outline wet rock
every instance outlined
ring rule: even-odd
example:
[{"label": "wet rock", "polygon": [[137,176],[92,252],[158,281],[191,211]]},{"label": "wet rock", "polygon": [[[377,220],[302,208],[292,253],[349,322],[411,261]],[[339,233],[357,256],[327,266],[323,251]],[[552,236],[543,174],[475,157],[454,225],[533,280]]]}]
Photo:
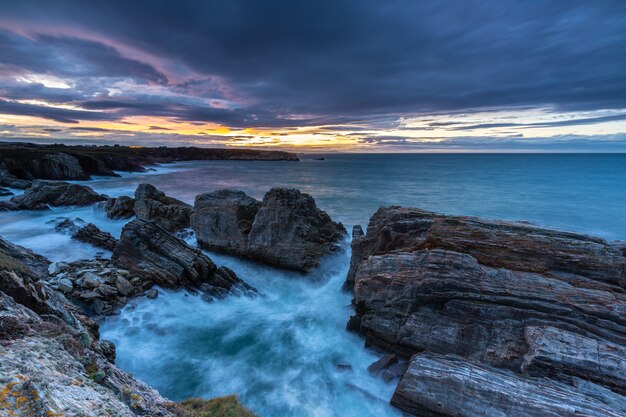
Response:
[{"label": "wet rock", "polygon": [[[611,390],[618,403],[623,402],[626,389],[622,376],[626,357],[626,322],[622,319],[626,308],[626,293],[623,288],[626,259],[617,247],[601,239],[570,233],[543,229],[527,224],[487,221],[473,218],[445,216],[414,209],[391,207],[380,209],[371,219],[366,235],[355,234],[348,282],[354,289],[355,314],[349,322],[349,328],[364,334],[367,344],[406,357],[426,351],[434,355],[458,355],[499,379],[503,368],[513,373],[507,383],[486,385],[484,393],[470,381],[463,385],[466,362],[450,361],[432,367],[429,376],[416,371],[402,379],[393,404],[414,415],[517,415],[517,407],[495,397],[508,397],[519,388],[530,395],[541,390],[528,377],[544,377],[550,387],[562,386],[588,401],[589,410],[604,408],[605,394],[587,397],[581,390],[580,380],[596,391]],[[452,379],[452,392],[473,392],[468,398],[455,398],[448,409],[443,394],[443,383]],[[543,404],[529,404],[529,415],[561,415]],[[403,369],[390,368],[381,375],[391,379],[401,374]],[[567,399],[547,396],[545,401],[558,401],[555,407],[565,407]],[[493,399],[495,409],[479,409],[478,399],[488,405]]]},{"label": "wet rock", "polygon": [[179,200],[167,196],[150,184],[140,184],[135,191],[135,201],[134,210],[137,218],[144,220],[153,221],[157,223],[166,230],[171,232],[183,229],[188,228],[190,224],[191,206]]},{"label": "wet rock", "polygon": [[35,181],[31,188],[27,189],[24,194],[13,197],[7,202],[0,202],[0,209],[11,210],[38,210],[47,209],[48,205],[55,206],[70,206],[74,205],[79,206],[89,205],[97,202],[106,200],[105,196],[98,194],[92,189],[86,186],[61,182],[57,182]]},{"label": "wet rock", "polygon": [[71,293],[74,288],[73,284],[71,280],[67,278],[63,278],[58,281],[57,286],[57,287],[61,292],[66,293]]},{"label": "wet rock", "polygon": [[126,196],[120,196],[120,197],[108,199],[105,205],[105,210],[108,217],[112,219],[126,219],[131,217],[135,215],[135,201],[133,198]]},{"label": "wet rock", "polygon": [[14,193],[8,189],[1,187],[0,188],[0,197],[9,196],[13,195]]},{"label": "wet rock", "polygon": [[444,215],[411,208],[385,207],[378,210],[370,220],[366,235],[353,241],[351,266],[347,280],[352,286],[357,267],[371,255],[393,252],[441,249],[467,254],[474,257],[483,265],[520,271],[534,272],[566,281],[570,281],[573,285],[594,288],[603,288],[602,283],[626,288],[626,270],[624,256],[617,247],[602,239],[574,233],[544,229],[524,223],[489,221],[476,218]]},{"label": "wet rock", "polygon": [[402,361],[390,366],[389,368],[382,371],[381,376],[384,381],[389,382],[396,378],[399,378],[403,376],[409,367],[410,363],[406,361]]},{"label": "wet rock", "polygon": [[367,369],[371,374],[376,374],[390,367],[398,362],[398,357],[394,354],[386,355],[380,359],[371,364]]},{"label": "wet rock", "polygon": [[615,417],[623,416],[626,411],[626,402],[624,398],[600,387],[591,385],[568,385],[545,378],[524,378],[509,371],[499,370],[457,357],[425,353],[414,356],[409,368],[401,380],[391,400],[391,404],[414,416],[526,416],[530,417],[563,416]]},{"label": "wet rock", "polygon": [[48,274],[51,275],[56,275],[62,272],[67,268],[67,264],[62,262],[53,262],[49,265],[48,270]]},{"label": "wet rock", "polygon": [[157,298],[159,293],[157,289],[151,289],[147,291],[146,292],[146,297],[150,299],[155,299]]},{"label": "wet rock", "polygon": [[97,275],[92,272],[86,272],[79,281],[81,286],[85,288],[92,289],[94,289],[100,286],[103,282],[103,278]]},{"label": "wet rock", "polygon": [[248,236],[250,232],[256,215],[261,205],[260,202],[241,191],[222,190],[214,192],[198,195],[195,200],[193,212],[191,216],[191,224],[199,243],[204,247],[211,250],[217,250],[243,256],[247,255]]},{"label": "wet rock", "polygon": [[135,288],[129,281],[124,278],[120,276],[117,276],[115,284],[117,289],[122,295],[127,296],[133,292]]},{"label": "wet rock", "polygon": [[163,228],[156,223],[139,219],[135,219],[124,226],[120,240],[114,251],[113,258],[115,264],[141,277],[143,281],[150,280],[163,287],[172,288],[179,288],[183,287],[196,289],[203,285],[211,288],[215,291],[224,291],[228,293],[239,291],[252,291],[252,288],[247,285],[232,272],[228,273],[223,269],[218,269],[214,263],[198,249],[191,247],[181,240],[172,236]]},{"label": "wet rock", "polygon": [[76,239],[110,251],[114,250],[117,240],[110,233],[102,231],[95,225],[91,223],[78,229],[72,236]]},{"label": "wet rock", "polygon": [[333,222],[325,212],[317,208],[314,200],[311,196],[294,189],[274,188],[267,193],[261,203],[241,192],[225,190],[201,195],[196,198],[192,220],[192,227],[201,246],[209,249],[222,251],[246,257],[275,266],[305,272],[317,266],[322,258],[338,249],[338,243],[346,233],[342,224]]},{"label": "wet rock", "polygon": [[336,364],[335,367],[337,370],[346,372],[347,371],[351,371],[353,370],[352,365],[348,364],[338,363],[340,364]]}]

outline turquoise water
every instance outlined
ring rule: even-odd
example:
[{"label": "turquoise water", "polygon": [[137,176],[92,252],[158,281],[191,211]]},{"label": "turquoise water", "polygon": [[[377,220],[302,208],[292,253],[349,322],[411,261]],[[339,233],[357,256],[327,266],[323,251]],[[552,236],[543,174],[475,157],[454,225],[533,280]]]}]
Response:
[{"label": "turquoise water", "polygon": [[[347,271],[349,256],[347,240],[344,252],[330,258],[307,277],[216,254],[208,253],[219,264],[226,264],[265,295],[256,299],[233,298],[213,303],[203,302],[199,297],[183,292],[163,291],[157,300],[137,299],[117,315],[102,323],[102,337],[114,341],[118,347],[118,365],[146,381],[174,400],[195,396],[211,397],[237,392],[245,404],[264,417],[351,417],[400,416],[387,404],[395,385],[370,376],[365,368],[381,354],[364,349],[362,338],[345,331],[351,295],[340,292]],[[404,205],[453,214],[473,215],[496,219],[523,220],[545,226],[598,235],[607,239],[626,239],[626,155],[572,155],[326,155],[324,162],[305,157],[299,162],[260,162],[226,161],[186,162],[157,167],[156,171],[139,174],[125,174],[120,178],[98,178],[88,184],[98,191],[114,196],[133,193],[138,183],[150,182],[168,194],[190,202],[199,193],[225,188],[241,189],[260,199],[271,186],[295,187],[314,195],[318,205],[349,228],[355,224],[364,224],[380,205]],[[109,221],[99,206],[76,209],[56,208],[51,212],[0,213],[0,235],[57,260],[71,260],[92,256],[97,250],[58,234],[47,221],[63,216],[80,217],[118,235],[125,221]],[[351,364],[353,371],[341,372],[337,364]]]}]

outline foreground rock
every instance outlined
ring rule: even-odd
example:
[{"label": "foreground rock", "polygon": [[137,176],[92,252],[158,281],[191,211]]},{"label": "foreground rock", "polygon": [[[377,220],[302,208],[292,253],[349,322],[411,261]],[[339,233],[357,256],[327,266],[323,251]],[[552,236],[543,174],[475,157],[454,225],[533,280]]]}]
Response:
[{"label": "foreground rock", "polygon": [[311,196],[294,189],[274,188],[267,193],[261,203],[240,191],[225,190],[199,195],[196,199],[191,220],[191,225],[201,246],[211,250],[218,250],[281,267],[305,272],[318,265],[322,257],[338,250],[338,242],[346,235],[343,225],[333,222],[327,213],[317,208],[314,200]]},{"label": "foreground rock", "polygon": [[[47,261],[27,250],[11,244],[0,238],[0,361],[0,414],[10,416],[107,416],[130,417],[142,416],[169,417],[196,416],[195,411],[210,412],[216,417],[225,417],[233,415],[253,416],[232,397],[209,400],[190,400],[177,404],[162,397],[153,389],[115,366],[115,346],[110,342],[98,339],[98,324],[84,315],[80,309],[40,278],[46,273]],[[48,269],[55,271],[59,265],[49,265]]]},{"label": "foreground rock", "polygon": [[523,378],[512,372],[495,369],[452,356],[443,356],[425,353],[417,355],[395,391],[391,403],[397,407],[417,416],[518,416],[536,417],[559,416],[618,417],[626,415],[626,403],[622,397],[600,387],[575,378],[570,385],[547,379]]},{"label": "foreground rock", "polygon": [[99,194],[89,187],[77,184],[73,184],[62,182],[55,182],[35,181],[31,188],[27,189],[24,194],[13,197],[7,202],[0,202],[0,209],[11,210],[40,210],[47,209],[49,205],[56,206],[81,206],[93,204],[100,201],[105,201],[107,197]]},{"label": "foreground rock", "polygon": [[217,298],[221,298],[229,294],[253,294],[255,290],[236,276],[234,272],[224,267],[219,268],[205,255],[199,250],[188,245],[184,241],[173,236],[156,223],[139,219],[135,219],[124,226],[119,242],[116,247],[112,258],[116,265],[127,269],[140,277],[145,282],[150,281],[167,288],[181,288],[200,289],[210,296]]},{"label": "foreground rock", "polygon": [[[150,184],[140,184],[137,188],[135,192],[134,212],[138,219],[153,221],[157,223],[162,227],[171,232],[181,230],[190,227],[191,206],[177,199],[167,196]],[[126,204],[131,205],[127,201]]]},{"label": "foreground rock", "polygon": [[[557,410],[568,410],[568,396],[579,403],[584,415],[602,415],[607,409],[619,416],[626,403],[626,347],[626,297],[625,286],[626,259],[619,248],[600,239],[576,234],[543,229],[528,224],[486,221],[474,218],[445,216],[414,209],[387,207],[379,210],[371,219],[365,235],[356,227],[347,285],[354,288],[355,315],[350,319],[349,327],[365,335],[367,344],[407,357],[424,351],[439,355],[457,354],[463,360],[434,364],[431,356],[413,357],[411,371],[402,378],[394,403],[404,410],[419,415],[456,416],[500,415],[564,415]],[[483,370],[492,384],[476,382],[463,373],[473,372],[473,365]],[[528,413],[517,414],[516,407],[528,402]],[[424,357],[430,358],[431,377],[426,376]],[[447,383],[455,393],[454,403],[446,392]],[[518,406],[511,394],[520,395],[521,401]],[[584,393],[580,387],[582,383],[592,394]],[[499,369],[509,370],[505,378]],[[545,382],[530,377],[549,378]],[[486,409],[492,399],[494,409]],[[533,402],[523,396],[536,397]]]}]

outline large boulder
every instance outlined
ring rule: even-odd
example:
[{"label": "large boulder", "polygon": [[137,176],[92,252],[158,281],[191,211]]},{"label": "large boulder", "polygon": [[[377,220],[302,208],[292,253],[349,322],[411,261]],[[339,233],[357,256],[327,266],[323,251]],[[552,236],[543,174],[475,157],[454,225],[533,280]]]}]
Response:
[{"label": "large boulder", "polygon": [[248,238],[256,215],[261,206],[260,202],[241,191],[224,190],[198,195],[195,200],[193,212],[191,216],[191,226],[195,232],[198,243],[206,249],[222,251],[242,256],[247,255]]},{"label": "large boulder", "polygon": [[1,203],[0,209],[11,210],[36,210],[47,209],[48,205],[57,206],[81,206],[93,204],[97,202],[107,200],[107,197],[99,194],[89,187],[82,185],[63,182],[57,182],[35,181],[32,187],[26,190],[24,194],[13,197],[10,201]]},{"label": "large boulder", "polygon": [[120,196],[120,197],[108,199],[105,205],[105,210],[108,217],[115,220],[118,219],[126,219],[135,216],[135,201],[133,198],[126,196]]},{"label": "large boulder", "polygon": [[225,295],[229,293],[250,293],[254,290],[231,271],[224,268],[219,268],[205,255],[199,250],[188,245],[184,241],[173,236],[155,222],[135,219],[124,226],[120,239],[116,247],[112,258],[116,264],[142,277],[147,281],[152,281],[161,286],[171,288],[179,288],[200,289],[216,295]]},{"label": "large boulder", "polygon": [[201,195],[196,198],[191,222],[199,243],[203,247],[243,256],[275,266],[305,272],[318,265],[322,258],[338,249],[338,243],[346,233],[342,224],[333,222],[327,213],[317,208],[314,199],[309,195],[294,189],[274,188],[265,195],[262,203],[239,191],[224,190]]},{"label": "large boulder", "polygon": [[135,191],[135,197],[134,212],[139,219],[157,222],[161,226],[170,232],[188,228],[190,224],[191,206],[177,199],[167,196],[155,187],[149,184],[140,184]]},{"label": "large boulder", "polygon": [[[532,395],[542,390],[528,377],[541,377],[564,383],[586,401],[592,401],[589,410],[605,410],[606,406],[582,393],[574,381],[580,380],[613,394],[623,406],[626,384],[623,374],[626,367],[626,293],[623,289],[626,259],[618,247],[603,240],[578,234],[544,229],[524,223],[496,222],[467,217],[446,216],[415,209],[388,207],[379,210],[371,219],[365,235],[355,228],[348,287],[353,287],[355,313],[347,327],[364,334],[367,344],[407,357],[422,352],[444,355],[455,355],[484,367],[497,378],[502,368],[514,373],[510,389],[507,381],[483,386],[489,393],[474,392],[482,384],[466,380],[460,369],[466,362],[453,361],[431,369],[435,374],[427,378],[413,366],[399,387],[394,403],[405,411],[421,415],[453,416],[516,415],[516,405],[497,403],[491,413],[477,407],[480,402],[489,402],[490,397],[507,396],[511,389]],[[462,395],[447,407],[440,391],[449,383]],[[562,415],[543,404],[528,404],[529,415]],[[555,410],[568,405],[565,396]],[[544,402],[554,401],[549,395]]]}]

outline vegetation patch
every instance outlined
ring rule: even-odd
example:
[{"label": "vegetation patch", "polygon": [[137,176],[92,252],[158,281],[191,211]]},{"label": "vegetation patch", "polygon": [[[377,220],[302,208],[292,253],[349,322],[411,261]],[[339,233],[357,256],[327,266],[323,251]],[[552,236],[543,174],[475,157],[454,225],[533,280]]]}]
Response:
[{"label": "vegetation patch", "polygon": [[258,417],[240,403],[235,395],[230,396],[219,397],[209,400],[194,398],[188,399],[176,404],[173,411],[182,417]]}]

